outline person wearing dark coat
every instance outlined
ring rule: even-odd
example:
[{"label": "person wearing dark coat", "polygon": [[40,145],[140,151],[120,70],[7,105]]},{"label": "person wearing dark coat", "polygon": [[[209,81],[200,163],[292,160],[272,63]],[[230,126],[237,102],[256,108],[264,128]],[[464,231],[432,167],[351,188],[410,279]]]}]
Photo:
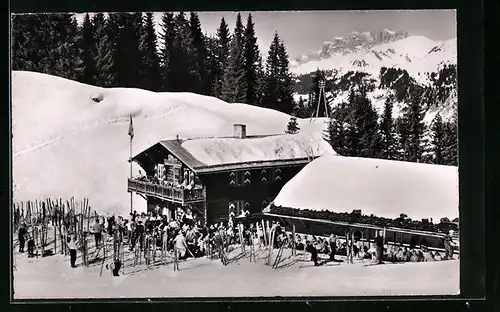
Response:
[{"label": "person wearing dark coat", "polygon": [[317,249],[313,246],[312,242],[308,241],[306,243],[306,251],[310,253],[311,253],[311,259],[314,263],[315,266],[318,266],[318,254]]},{"label": "person wearing dark coat", "polygon": [[131,252],[134,248],[137,242],[138,239],[139,241],[140,249],[142,252],[143,248],[143,235],[145,231],[144,224],[143,226],[142,221],[139,220],[135,228],[134,237],[132,244],[130,247],[130,250]]},{"label": "person wearing dark coat", "polygon": [[19,247],[19,251],[20,253],[24,253],[25,239],[26,241],[27,232],[26,225],[23,223],[19,228],[18,233]]},{"label": "person wearing dark coat", "polygon": [[383,260],[384,242],[383,231],[379,231],[378,235],[375,239],[376,249],[377,254],[377,258],[378,264],[383,264]]},{"label": "person wearing dark coat", "polygon": [[30,237],[28,240],[27,244],[28,252],[28,257],[31,258],[35,256],[34,252],[35,244],[34,239]]},{"label": "person wearing dark coat", "polygon": [[113,276],[119,276],[119,272],[122,266],[121,261],[118,259],[117,258],[114,262],[114,267],[113,265],[112,272]]},{"label": "person wearing dark coat", "polygon": [[335,256],[337,249],[337,236],[333,234],[331,234],[329,238],[330,256],[330,261],[335,261]]}]

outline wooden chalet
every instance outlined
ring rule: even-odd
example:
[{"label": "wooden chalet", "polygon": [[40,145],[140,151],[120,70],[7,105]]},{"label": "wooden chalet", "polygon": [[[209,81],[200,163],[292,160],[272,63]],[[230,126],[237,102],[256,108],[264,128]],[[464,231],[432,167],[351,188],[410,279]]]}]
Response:
[{"label": "wooden chalet", "polygon": [[[216,164],[208,164],[197,158],[187,149],[185,143],[189,141],[192,146],[197,144],[197,139],[185,140],[178,139],[161,141],[135,156],[131,160],[137,162],[145,171],[145,177],[134,178],[128,179],[128,191],[137,193],[147,201],[147,210],[166,213],[169,219],[173,218],[175,211],[180,208],[184,209],[189,208],[195,218],[205,224],[210,224],[227,220],[230,210],[234,210],[236,216],[240,215],[247,210],[252,214],[260,213],[274,198],[285,184],[308,163],[313,159],[322,155],[308,155],[304,157],[289,158],[277,155],[266,160],[257,160],[247,161],[242,157],[237,157],[241,151],[233,151],[236,156],[232,158],[220,161]],[[234,125],[234,136],[229,138],[213,138],[203,139],[204,143],[210,145],[212,139],[214,145],[222,140],[226,140],[230,144],[236,140],[272,140],[271,136],[246,136],[246,125]],[[281,140],[287,140],[289,135],[273,135]],[[274,149],[272,145],[262,144],[262,149]],[[237,146],[246,146],[239,141]]]}]

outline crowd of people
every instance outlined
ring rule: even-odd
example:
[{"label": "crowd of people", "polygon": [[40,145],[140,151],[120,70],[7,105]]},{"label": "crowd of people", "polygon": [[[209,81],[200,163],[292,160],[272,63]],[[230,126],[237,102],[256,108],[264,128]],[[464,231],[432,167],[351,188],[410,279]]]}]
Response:
[{"label": "crowd of people", "polygon": [[[223,262],[227,262],[227,253],[229,246],[238,244],[249,245],[260,248],[271,243],[274,248],[293,248],[307,252],[311,254],[311,260],[315,265],[319,265],[318,255],[327,254],[330,261],[339,261],[336,256],[346,256],[350,258],[376,260],[379,264],[385,261],[396,262],[414,262],[444,260],[453,258],[451,233],[445,236],[445,253],[443,257],[440,252],[433,252],[424,248],[406,247],[402,244],[398,246],[385,244],[382,232],[378,234],[372,247],[355,235],[348,240],[333,234],[328,237],[323,237],[295,233],[295,241],[292,233],[285,231],[285,225],[275,221],[269,223],[269,228],[262,222],[249,222],[249,212],[245,211],[237,218],[232,211],[227,221],[205,226],[188,210],[177,209],[173,220],[168,220],[166,216],[158,214],[133,212],[127,219],[121,216],[94,216],[89,231],[84,235],[92,235],[96,249],[100,249],[103,245],[103,232],[109,240],[113,240],[113,274],[117,275],[121,266],[120,251],[127,244],[129,251],[145,252],[147,250],[155,253],[160,250],[172,253],[176,249],[178,260],[194,257],[210,256],[212,258],[220,258]],[[18,230],[19,252],[24,252],[25,242],[28,237],[28,256],[32,258],[34,243],[23,222]],[[75,267],[76,255],[77,250],[84,248],[84,244],[78,241],[73,233],[68,233],[65,240],[70,253],[71,267]],[[274,237],[274,241],[270,242],[270,237]]]}]

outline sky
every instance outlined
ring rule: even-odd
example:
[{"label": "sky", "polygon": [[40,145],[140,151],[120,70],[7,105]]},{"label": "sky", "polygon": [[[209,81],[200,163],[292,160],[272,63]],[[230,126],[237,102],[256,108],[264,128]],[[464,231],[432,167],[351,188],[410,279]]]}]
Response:
[{"label": "sky", "polygon": [[[277,31],[284,42],[290,57],[295,58],[305,54],[319,50],[324,42],[338,36],[344,36],[354,31],[362,32],[367,31],[377,32],[385,28],[396,31],[407,31],[410,36],[415,35],[425,36],[434,40],[446,40],[456,37],[456,10],[431,10],[401,11],[392,10],[388,11],[272,11],[240,12],[245,26],[248,13],[251,13],[254,22],[260,50],[265,58],[275,32]],[[229,26],[230,32],[234,30],[237,12],[198,12],[203,31],[209,34],[215,34],[223,16]],[[154,13],[157,32],[158,31],[162,13]],[[84,14],[76,14],[79,21],[83,20]]]}]

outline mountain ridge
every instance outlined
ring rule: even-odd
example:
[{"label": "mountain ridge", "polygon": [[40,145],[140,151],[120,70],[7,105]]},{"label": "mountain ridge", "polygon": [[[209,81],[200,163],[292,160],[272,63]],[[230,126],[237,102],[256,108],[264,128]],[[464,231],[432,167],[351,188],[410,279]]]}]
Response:
[{"label": "mountain ridge", "polygon": [[445,64],[456,64],[457,37],[446,40],[437,41],[418,35],[409,36],[407,32],[384,29],[378,32],[354,32],[342,37],[336,37],[331,41],[326,41],[318,51],[306,54],[291,61],[291,72],[296,75],[304,74],[317,70],[336,69],[342,72],[357,70],[368,72],[373,75],[377,73],[381,67],[398,67],[415,74],[421,71],[431,71],[436,70],[438,66]]}]

